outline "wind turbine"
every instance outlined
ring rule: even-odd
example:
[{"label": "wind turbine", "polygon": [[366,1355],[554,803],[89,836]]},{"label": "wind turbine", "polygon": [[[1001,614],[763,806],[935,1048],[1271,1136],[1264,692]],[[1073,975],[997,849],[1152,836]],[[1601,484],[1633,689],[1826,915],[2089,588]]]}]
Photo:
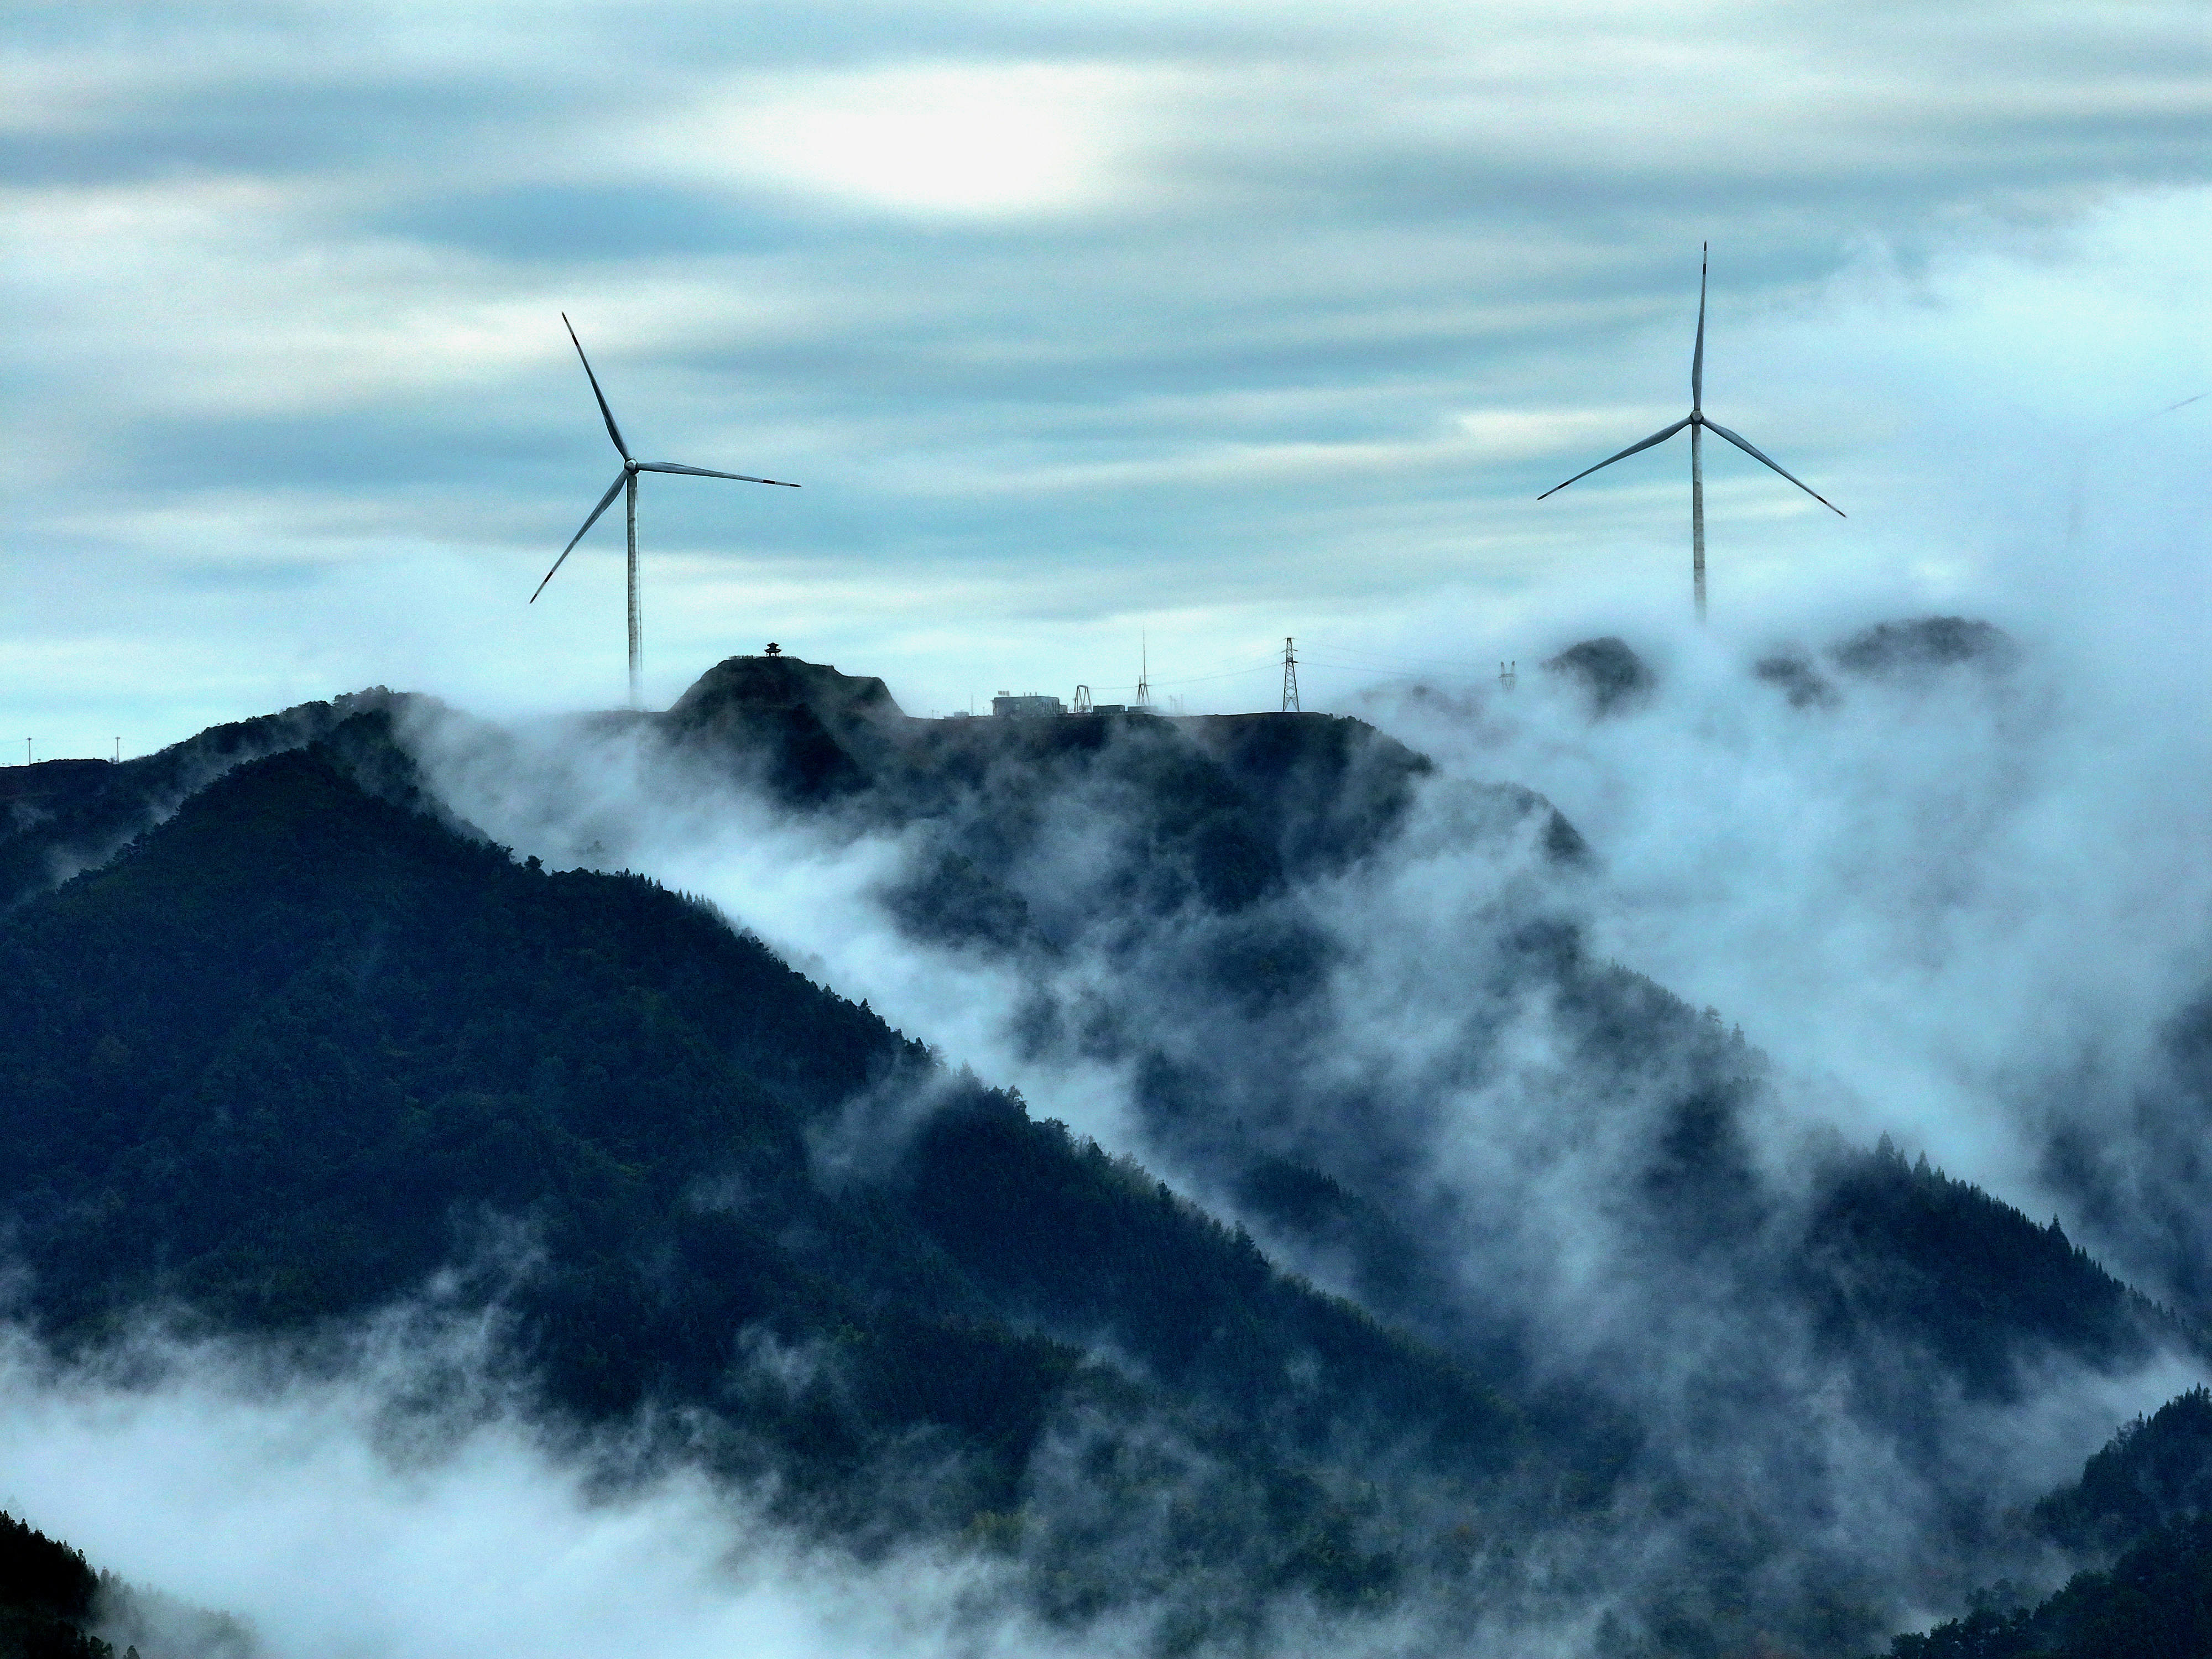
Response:
[{"label": "wind turbine", "polygon": [[1540,501],[1616,461],[1659,444],[1687,427],[1691,433],[1693,574],[1696,614],[1700,623],[1705,620],[1706,609],[1701,432],[1708,428],[1773,471],[1842,517],[1845,514],[1740,435],[1709,420],[1702,412],[1702,372],[1705,342],[1706,264],[1709,244],[1701,246],[1700,300],[1692,372],[1692,406],[1688,416],[1577,474],[1539,496]]},{"label": "wind turbine", "polygon": [[569,320],[562,316],[585,368],[610,437],[623,460],[623,469],[530,598],[532,605],[574,549],[620,492],[627,491],[628,559],[627,574],[629,702],[633,708],[641,706],[641,634],[636,522],[638,475],[641,472],[660,472],[721,478],[794,488],[799,485],[773,479],[732,474],[669,462],[641,462],[632,457]]}]

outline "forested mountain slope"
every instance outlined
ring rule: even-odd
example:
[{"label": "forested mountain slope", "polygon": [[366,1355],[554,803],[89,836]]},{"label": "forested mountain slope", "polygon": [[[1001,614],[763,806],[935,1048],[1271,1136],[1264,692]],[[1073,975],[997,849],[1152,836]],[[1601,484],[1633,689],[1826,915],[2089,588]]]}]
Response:
[{"label": "forested mountain slope", "polygon": [[0,770],[0,912],[106,860],[135,836],[164,819],[185,799],[235,764],[316,740],[356,714],[400,708],[419,699],[375,688],[210,728],[154,754],[112,763],[92,760],[58,760]]},{"label": "forested mountain slope", "polygon": [[2081,1479],[2037,1503],[2030,1517],[2034,1531],[2055,1542],[2101,1559],[2035,1606],[2007,1606],[2020,1597],[1992,1591],[1974,1613],[1929,1632],[1895,1638],[1891,1659],[2198,1659],[2212,1651],[2212,1395],[2201,1387],[2173,1400],[2148,1419],[2135,1421],[2086,1462]]},{"label": "forested mountain slope", "polygon": [[[1358,721],[1322,716],[908,720],[879,681],[786,657],[729,659],[645,726],[683,768],[745,780],[827,826],[896,825],[903,856],[883,908],[921,946],[975,952],[1016,965],[1033,986],[1018,1030],[1037,1055],[1129,1063],[1146,1129],[1164,1153],[1301,1257],[1332,1263],[1364,1303],[1465,1356],[1505,1365],[1548,1346],[1528,1325],[1560,1316],[1556,1300],[1516,1304],[1514,1275],[1468,1281],[1465,1236],[1474,1218],[1421,1176],[1465,1097],[1522,1092],[1481,1121],[1527,1164],[1556,1156],[1570,1133],[1593,1170],[1539,1227],[1571,1237],[1588,1209],[1608,1213],[1655,1302],[1699,1297],[1791,1308],[1826,1350],[1851,1356],[1859,1402],[1892,1432],[1926,1419],[1928,1391],[2009,1398],[2055,1352],[2106,1370],[2141,1363],[2162,1344],[2201,1348],[2201,1335],[2129,1291],[2076,1249],[1984,1194],[1888,1156],[1832,1146],[1780,1182],[1753,1155],[1765,1064],[1718,1019],[1587,946],[1576,885],[1596,854],[1546,800],[1512,784],[1440,780],[1427,760]],[[1547,1066],[1512,1078],[1509,1035],[1537,1019],[1546,1027]],[[1423,1021],[1389,1043],[1412,997]],[[1929,629],[1899,625],[1881,638],[1917,642]],[[1469,863],[1492,884],[1462,895]],[[1401,988],[1365,1003],[1365,981]]]},{"label": "forested mountain slope", "polygon": [[[813,986],[699,906],[633,876],[544,872],[356,784],[364,756],[390,755],[373,720],[324,744],[237,768],[114,861],[0,921],[0,1107],[9,1146],[0,1194],[39,1328],[64,1349],[97,1343],[150,1308],[216,1329],[307,1338],[327,1323],[421,1291],[450,1263],[466,1272],[441,1293],[504,1309],[517,1360],[551,1407],[587,1423],[674,1404],[691,1412],[691,1451],[734,1475],[776,1475],[786,1513],[848,1540],[979,1527],[1053,1563],[1056,1603],[1073,1615],[1178,1577],[1230,1575],[1215,1611],[1290,1589],[1340,1602],[1388,1589],[1437,1516],[1376,1502],[1362,1448],[1387,1445],[1419,1470],[1420,1502],[1473,1518],[1535,1490],[1601,1502],[1612,1442],[1538,1438],[1513,1403],[1467,1370],[1276,1273],[1246,1239],[981,1084],[949,1075],[868,1012]],[[1030,1502],[1053,1461],[1073,1457],[1132,1494],[1184,1492],[1187,1521],[1151,1559],[1123,1537],[1083,1539]],[[837,1134],[857,1103],[880,1139],[866,1177],[817,1179],[809,1139]]]},{"label": "forested mountain slope", "polygon": [[[1792,1207],[1749,1169],[1742,1119],[1762,1088],[1763,1059],[1661,986],[1588,951],[1572,901],[1577,872],[1595,855],[1543,799],[1507,782],[1443,787],[1426,759],[1357,720],[1320,715],[916,720],[902,716],[881,681],[784,656],[722,662],[644,729],[694,764],[753,780],[805,813],[901,827],[906,856],[884,908],[920,941],[974,950],[1030,966],[1038,987],[1024,1029],[1038,1050],[1136,1057],[1148,1127],[1267,1221],[1352,1250],[1365,1295],[1449,1340],[1462,1316],[1425,1277],[1419,1244],[1405,1237],[1403,1171],[1428,1097],[1481,1074],[1498,1020],[1539,996],[1572,1053],[1575,1112],[1661,1085],[1632,1170],[1655,1240],[1691,1250],[1788,1228],[1786,1286],[1841,1343],[1881,1333],[1925,1345],[1974,1390],[2002,1392],[2039,1343],[2117,1364],[2177,1328],[2063,1240],[2041,1240],[2006,1206],[1887,1157],[1836,1150],[1810,1198]],[[1361,882],[1420,857],[1437,795],[1449,795],[1449,832],[1516,880],[1475,916],[1490,935],[1453,939],[1438,970],[1470,975],[1462,1024],[1441,1033],[1430,1073],[1345,1083],[1346,1012],[1333,983],[1396,917],[1346,914],[1369,898]],[[1073,960],[1087,996],[1062,995],[1050,964]],[[1880,636],[1917,641],[1926,630],[1899,625]]]},{"label": "forested mountain slope", "polygon": [[112,1659],[113,1648],[88,1634],[101,1583],[82,1553],[0,1511],[0,1656],[7,1659]]},{"label": "forested mountain slope", "polygon": [[179,1603],[159,1591],[127,1583],[109,1571],[94,1569],[82,1552],[0,1510],[0,1659],[251,1659],[259,1650],[251,1631],[236,1619]]},{"label": "forested mountain slope", "polygon": [[[2057,1377],[2126,1377],[2200,1341],[2049,1228],[1923,1164],[1828,1142],[1781,1171],[1759,1154],[1766,1067],[1738,1033],[1585,945],[1573,896],[1595,854],[1542,799],[1510,785],[1455,782],[1360,722],[1320,717],[908,721],[879,684],[788,659],[733,659],[665,715],[602,716],[585,733],[644,756],[639,806],[725,786],[836,839],[896,836],[882,912],[915,950],[1009,965],[1030,989],[1017,1024],[1030,1054],[1124,1066],[1149,1141],[1230,1225],[801,976],[704,906],[606,867],[628,854],[603,822],[521,862],[468,827],[487,818],[434,710],[398,700],[357,719],[313,706],[190,762],[215,780],[119,854],[0,918],[0,1128],[21,1156],[0,1166],[0,1206],[36,1328],[64,1351],[94,1351],[147,1316],[299,1346],[383,1307],[493,1310],[513,1373],[557,1422],[651,1425],[662,1449],[770,1490],[778,1513],[848,1548],[950,1538],[1022,1564],[1046,1613],[1072,1620],[1136,1605],[1190,1642],[1258,1640],[1279,1601],[1349,1613],[1416,1609],[1447,1638],[1483,1619],[1575,1620],[1602,1602],[1620,1654],[1862,1653],[1915,1608],[1956,1605],[2018,1553],[2002,1487],[1985,1453]],[[16,817],[15,854],[48,885],[81,850],[159,814],[155,794],[87,775],[78,807]],[[527,771],[479,731],[467,764]],[[1320,1295],[1280,1261],[1324,1273],[1355,1299]]]}]

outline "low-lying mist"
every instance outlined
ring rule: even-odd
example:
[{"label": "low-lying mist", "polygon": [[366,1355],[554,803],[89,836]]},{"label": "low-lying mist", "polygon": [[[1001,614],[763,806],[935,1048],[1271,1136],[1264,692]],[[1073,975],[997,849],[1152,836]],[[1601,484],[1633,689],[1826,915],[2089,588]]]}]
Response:
[{"label": "low-lying mist", "polygon": [[[2201,1340],[2169,1321],[2078,1340],[2027,1328],[1957,1335],[1893,1263],[1859,1259],[1852,1170],[1885,1133],[1902,1148],[1894,1178],[1948,1191],[1917,1155],[2064,1227],[2155,1297],[2185,1301],[2203,1241],[2176,1233],[2208,1196],[2171,1167],[2171,1022],[2208,978],[2203,731],[2187,719],[2186,657],[2123,675],[2124,707],[2049,642],[1946,621],[1808,629],[1759,646],[1675,633],[1522,672],[1517,689],[1419,686],[1370,695],[1358,711],[1435,764],[1346,769],[1339,790],[1371,793],[1376,833],[1300,851],[1322,831],[1285,808],[1280,876],[1222,896],[1201,852],[1160,839],[1157,732],[1122,731],[1094,762],[1048,768],[1013,755],[917,808],[860,796],[794,805],[748,753],[666,741],[650,724],[615,719],[506,730],[426,715],[412,739],[441,795],[496,839],[552,862],[632,867],[706,896],[805,969],[940,1050],[1245,1221],[1278,1258],[1476,1362],[1627,1411],[1644,1437],[1633,1465],[1652,1582],[1720,1558],[1754,1602],[1844,1595],[1898,1621],[1947,1608],[1996,1571],[2049,1571],[2005,1539],[2005,1516],[2066,1476],[2117,1425],[2204,1375]],[[961,897],[1012,919],[995,929],[945,925],[945,872]],[[2162,1182],[2163,1214],[2096,1200]],[[2063,1158],[2069,1135],[2096,1137],[2101,1163]]]},{"label": "low-lying mist", "polygon": [[[624,1448],[556,1446],[497,1382],[484,1326],[413,1310],[379,1320],[310,1367],[287,1352],[144,1334],[91,1366],[62,1364],[11,1330],[0,1350],[0,1507],[30,1516],[126,1580],[242,1620],[262,1655],[422,1658],[572,1653],[884,1655],[1060,1652],[1050,1632],[1024,1626],[979,1558],[910,1553],[864,1568],[772,1525],[748,1497],[677,1467],[623,1479]],[[149,1652],[192,1653],[191,1646],[157,1624]]]},{"label": "low-lying mist", "polygon": [[2207,1100],[2184,1013],[2212,988],[2212,786],[2199,649],[2185,635],[2147,629],[2094,655],[2077,641],[1977,629],[1877,627],[1731,647],[1691,638],[1647,642],[1649,680],[1597,715],[1584,678],[1565,671],[1525,673],[1513,696],[1379,693],[1362,710],[1455,773],[1510,776],[1545,791],[1599,849],[1583,915],[1591,945],[1737,1024],[1776,1066],[1765,1144],[1785,1158],[1788,1136],[1828,1125],[1862,1146],[1883,1134],[2038,1216],[2058,1212],[2070,1231],[2142,1288],[2205,1316],[2203,1187],[2185,1196],[2160,1181],[2183,1121],[2203,1125]]},{"label": "low-lying mist", "polygon": [[[1414,1583],[1376,1605],[1322,1607],[1287,1587],[1266,1601],[1237,1640],[1194,1642],[1219,1606],[1182,1616],[1189,1584],[1074,1619],[1037,1616],[1034,1561],[999,1550],[916,1542],[860,1556],[773,1517],[773,1491],[713,1480],[651,1448],[671,1425],[644,1423],[584,1437],[550,1428],[503,1367],[498,1317],[462,1314],[433,1285],[422,1298],[301,1344],[187,1338],[150,1321],[88,1360],[62,1361],[16,1327],[0,1328],[0,1504],[70,1540],[125,1583],[106,1599],[104,1633],[156,1659],[281,1659],[606,1653],[915,1656],[986,1659],[997,1655],[1133,1656],[1196,1650],[1302,1655],[1571,1656],[1589,1652],[1652,1558],[1652,1539],[1447,1539],[1458,1583]],[[1064,1424],[1033,1483],[1030,1506],[1060,1522],[1127,1527],[1082,1486],[1081,1424]],[[1147,1505],[1167,1511],[1200,1495],[1170,1483]],[[1133,1580],[1146,1570],[1141,1545],[1130,1551]]]}]

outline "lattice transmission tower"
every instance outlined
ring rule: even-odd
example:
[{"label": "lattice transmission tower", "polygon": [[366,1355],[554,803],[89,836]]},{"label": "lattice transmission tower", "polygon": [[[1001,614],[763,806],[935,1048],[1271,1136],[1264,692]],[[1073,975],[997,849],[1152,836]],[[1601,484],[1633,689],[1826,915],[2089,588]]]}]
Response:
[{"label": "lattice transmission tower", "polygon": [[1284,672],[1281,709],[1283,713],[1301,712],[1293,637],[1286,635],[1284,655]]}]

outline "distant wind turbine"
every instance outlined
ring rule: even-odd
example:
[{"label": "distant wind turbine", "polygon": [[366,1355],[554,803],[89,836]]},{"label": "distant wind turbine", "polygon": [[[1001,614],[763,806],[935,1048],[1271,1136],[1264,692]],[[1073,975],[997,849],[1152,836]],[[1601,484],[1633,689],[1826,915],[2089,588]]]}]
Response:
[{"label": "distant wind turbine", "polygon": [[1705,338],[1707,243],[1701,247],[1700,301],[1692,373],[1692,408],[1686,417],[1572,477],[1537,498],[1540,501],[1614,462],[1667,441],[1687,426],[1691,433],[1693,575],[1696,615],[1700,623],[1705,620],[1706,606],[1701,432],[1708,428],[1771,469],[1841,516],[1847,515],[1738,434],[1711,421],[1702,413],[1702,373]]},{"label": "distant wind turbine", "polygon": [[530,598],[532,605],[574,549],[620,492],[627,491],[628,557],[627,567],[629,674],[630,705],[641,707],[641,636],[636,516],[639,472],[656,472],[707,477],[794,488],[800,486],[774,479],[722,472],[674,463],[640,462],[632,457],[569,320],[562,316],[585,368],[611,441],[623,459],[623,468]]}]

